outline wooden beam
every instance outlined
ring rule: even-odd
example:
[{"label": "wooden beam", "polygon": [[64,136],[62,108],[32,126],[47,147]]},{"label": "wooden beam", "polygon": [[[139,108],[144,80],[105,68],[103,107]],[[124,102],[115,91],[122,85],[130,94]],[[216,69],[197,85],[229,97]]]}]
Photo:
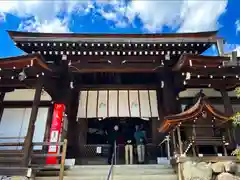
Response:
[{"label": "wooden beam", "polygon": [[35,83],[36,85],[37,78],[33,78],[35,79],[26,79],[23,81],[22,82],[17,79],[1,79],[0,84],[0,88],[25,88],[34,87]]},{"label": "wooden beam", "polygon": [[135,73],[141,73],[156,72],[156,73],[160,71],[161,69],[156,66],[152,65],[146,65],[146,66],[141,68],[133,67],[118,68],[116,67],[99,67],[99,68],[95,66],[95,67],[83,68],[79,68],[75,67],[78,69],[72,68],[75,69],[73,72],[84,73],[89,73],[104,72],[121,73],[130,73],[128,72]]},{"label": "wooden beam", "polygon": [[155,90],[157,89],[157,85],[155,84],[128,84],[130,85],[122,84],[91,84],[82,84],[76,87],[76,88],[80,90]]},{"label": "wooden beam", "polygon": [[30,118],[28,128],[27,134],[24,143],[24,149],[23,162],[23,166],[28,166],[30,158],[32,146],[32,142],[35,128],[35,123],[37,118],[38,110],[40,102],[42,89],[42,82],[40,77],[38,80],[36,89],[33,102]]},{"label": "wooden beam", "polygon": [[[32,107],[33,101],[4,101],[3,103],[3,107],[6,108],[13,108]],[[39,107],[50,107],[52,105],[51,101],[41,101],[39,105]]]},{"label": "wooden beam", "polygon": [[70,67],[73,72],[85,73],[88,72],[153,72],[157,70],[161,67],[164,67],[161,63],[161,59],[157,56],[104,56],[100,57],[98,56],[85,56],[81,57],[74,57],[70,60],[72,60]]},{"label": "wooden beam", "polygon": [[181,72],[189,72],[194,75],[202,75],[206,74],[211,75],[216,75],[221,76],[226,75],[227,77],[227,74],[233,75],[234,74],[240,74],[240,66],[234,67],[223,67],[219,68],[213,67],[207,67],[206,65],[206,68],[202,67],[196,68],[190,67],[182,69]]},{"label": "wooden beam", "polygon": [[[221,104],[222,106],[223,102],[222,97],[208,97],[208,99],[211,103],[212,104]],[[193,101],[194,97],[181,97],[180,99],[179,97],[180,104],[189,104]],[[229,97],[231,101],[231,104],[238,104],[236,105],[240,104],[239,99],[236,97]]]},{"label": "wooden beam", "polygon": [[240,81],[238,79],[234,78],[230,79],[194,79],[186,80],[186,84],[187,86],[191,86],[194,87],[192,86],[198,87],[212,85],[208,87],[219,89],[225,87],[225,88],[240,84]]}]

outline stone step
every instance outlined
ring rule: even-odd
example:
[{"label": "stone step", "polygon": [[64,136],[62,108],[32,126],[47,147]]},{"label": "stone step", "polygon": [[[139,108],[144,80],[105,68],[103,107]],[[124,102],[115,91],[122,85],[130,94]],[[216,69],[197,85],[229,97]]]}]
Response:
[{"label": "stone step", "polygon": [[[175,174],[174,170],[173,169],[170,165],[159,165],[154,164],[156,165],[115,165],[113,171],[115,175],[160,175]],[[69,169],[65,170],[65,171],[64,175],[73,177],[76,176],[105,176],[107,175],[109,171],[111,166],[107,165],[98,166],[100,165],[93,166],[87,165],[89,166],[75,166]],[[50,170],[52,171],[41,171],[37,173],[38,178],[39,177],[54,176],[58,176],[59,172],[60,171],[56,171]]]},{"label": "stone step", "polygon": [[[129,174],[138,175],[149,175],[174,174],[174,170],[172,168],[158,169],[131,169],[123,168],[125,169],[119,168],[114,168],[113,170],[114,174],[119,175]],[[83,170],[81,169],[80,171],[74,170],[75,171],[69,170],[65,171],[64,174],[66,176],[75,176],[100,175],[104,175],[108,174],[109,170],[110,169],[93,169],[95,170],[89,169]],[[46,171],[44,172],[40,172],[36,175],[39,176],[58,176],[59,172],[60,171]]]},{"label": "stone step", "polygon": [[[113,176],[112,180],[177,180],[177,177],[178,176],[170,174],[172,175],[113,175]],[[106,180],[107,178],[107,176],[77,176],[79,177],[64,176],[64,180]],[[35,180],[59,180],[59,177],[36,177]]]},{"label": "stone step", "polygon": [[[114,168],[131,169],[129,168],[134,169],[161,169],[172,168],[172,166],[171,165],[161,164],[154,164],[148,165],[150,164],[139,165],[133,164],[135,165],[114,165]],[[84,165],[80,166],[75,166],[70,169],[73,170],[77,170],[77,171],[82,169],[86,170],[87,169],[109,169],[110,167],[110,165]]]}]

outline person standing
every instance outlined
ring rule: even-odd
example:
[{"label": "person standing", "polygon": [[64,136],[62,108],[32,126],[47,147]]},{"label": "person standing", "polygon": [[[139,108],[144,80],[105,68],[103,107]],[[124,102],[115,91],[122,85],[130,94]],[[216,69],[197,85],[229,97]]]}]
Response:
[{"label": "person standing", "polygon": [[116,149],[115,145],[117,145],[117,140],[119,139],[120,135],[119,130],[119,126],[117,125],[115,125],[113,129],[113,131],[108,134],[108,143],[110,147],[109,150],[108,160],[108,164],[111,165],[114,151],[114,146]]},{"label": "person standing", "polygon": [[146,134],[137,124],[136,129],[136,131],[134,135],[135,141],[136,139],[137,151],[138,163],[140,164],[144,164],[145,156],[145,148],[146,138]]},{"label": "person standing", "polygon": [[125,164],[133,164],[133,149],[134,137],[134,133],[133,129],[130,129],[130,127],[127,127],[125,130],[124,134],[124,138],[125,152]]}]

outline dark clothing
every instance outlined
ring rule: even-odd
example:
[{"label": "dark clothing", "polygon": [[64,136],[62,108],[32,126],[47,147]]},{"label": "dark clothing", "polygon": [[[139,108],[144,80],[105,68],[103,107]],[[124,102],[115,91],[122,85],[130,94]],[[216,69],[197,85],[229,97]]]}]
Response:
[{"label": "dark clothing", "polygon": [[136,142],[137,145],[144,145],[146,142],[146,136],[144,131],[136,131],[134,135]]},{"label": "dark clothing", "polygon": [[126,144],[130,144],[133,145],[134,143],[134,139],[135,141],[134,136],[134,131],[133,133],[132,129],[127,129],[124,133],[124,142],[125,146]]},{"label": "dark clothing", "polygon": [[112,161],[112,159],[114,151],[114,145],[110,144],[108,158],[108,164],[111,165]]},{"label": "dark clothing", "polygon": [[120,134],[118,131],[114,131],[108,134],[108,144],[110,145],[109,149],[108,160],[108,164],[111,164],[114,151],[114,145],[116,140],[116,145],[117,145],[119,140]]},{"label": "dark clothing", "polygon": [[113,145],[116,140],[117,145],[119,140],[120,134],[118,131],[114,131],[108,134],[108,143]]}]

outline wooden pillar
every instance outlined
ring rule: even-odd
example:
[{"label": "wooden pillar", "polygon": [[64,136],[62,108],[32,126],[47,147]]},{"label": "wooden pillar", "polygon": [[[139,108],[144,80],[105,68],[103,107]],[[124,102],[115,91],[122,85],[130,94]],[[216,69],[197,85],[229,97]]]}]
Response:
[{"label": "wooden pillar", "polygon": [[69,143],[68,144],[68,149],[67,153],[69,158],[76,158],[74,157],[78,155],[78,130],[79,132],[77,121],[77,114],[79,103],[79,90],[76,89],[72,90],[71,90],[69,102],[68,107],[68,127],[67,138]]},{"label": "wooden pillar", "polygon": [[[48,109],[47,121],[46,123],[44,137],[44,142],[48,141],[50,136],[50,132],[52,121],[54,107],[52,104]],[[48,150],[48,146],[44,146],[43,149],[43,150],[47,152]]]},{"label": "wooden pillar", "polygon": [[29,161],[32,147],[32,143],[35,127],[35,123],[37,118],[38,110],[41,98],[42,86],[42,82],[40,78],[37,83],[36,89],[33,102],[30,118],[28,128],[27,134],[24,143],[24,151],[23,162],[23,166],[28,166]]},{"label": "wooden pillar", "polygon": [[220,38],[218,38],[217,41],[217,48],[219,56],[224,56],[224,46],[223,48],[224,44],[224,39]]},{"label": "wooden pillar", "polygon": [[0,123],[1,121],[1,120],[4,109],[3,103],[5,95],[5,92],[1,92],[0,97]]},{"label": "wooden pillar", "polygon": [[152,140],[154,144],[159,144],[163,139],[164,137],[165,139],[164,135],[159,133],[157,129],[159,128],[162,123],[164,119],[164,114],[163,105],[164,107],[162,95],[161,81],[159,81],[157,86],[158,88],[156,89],[157,99],[157,106],[159,119],[155,118],[152,118]]},{"label": "wooden pillar", "polygon": [[152,128],[151,127],[152,131],[152,143],[156,145],[161,142],[158,141],[160,141],[158,137],[159,137],[158,134],[158,130],[157,130],[159,127],[159,120],[156,118],[151,118]]},{"label": "wooden pillar", "polygon": [[[230,98],[226,89],[220,89],[220,92],[222,96],[223,100],[224,107],[225,113],[229,116],[233,115],[234,113]],[[229,135],[229,139],[230,141],[234,141],[236,144],[240,144],[240,141],[236,138],[234,137],[239,137],[240,133],[240,132],[239,128],[237,128],[233,129],[233,126],[231,120],[228,124],[228,130],[227,134]]]},{"label": "wooden pillar", "polygon": [[226,89],[220,89],[220,92],[222,96],[223,100],[223,101],[225,112],[227,115],[232,115],[234,113],[233,110],[230,98],[228,95],[228,93]]},{"label": "wooden pillar", "polygon": [[177,152],[177,147],[176,140],[175,131],[174,129],[171,133],[172,140],[173,148],[173,157]]},{"label": "wooden pillar", "polygon": [[177,93],[176,88],[174,82],[174,76],[173,72],[169,70],[165,70],[163,74],[162,75],[163,84],[162,82],[163,90],[163,95],[162,95],[164,106],[164,114],[166,115],[175,114],[180,112],[180,106],[178,101],[177,100]]},{"label": "wooden pillar", "polygon": [[182,144],[183,146],[182,142],[181,137],[180,127],[178,126],[177,125],[177,129],[178,141],[179,145],[180,155],[184,154],[183,153],[183,149]]}]

